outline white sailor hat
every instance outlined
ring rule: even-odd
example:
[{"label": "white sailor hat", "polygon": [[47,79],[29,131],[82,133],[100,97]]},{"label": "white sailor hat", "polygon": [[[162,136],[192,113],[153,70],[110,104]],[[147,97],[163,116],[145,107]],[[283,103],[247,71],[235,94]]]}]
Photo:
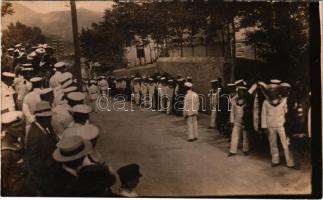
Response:
[{"label": "white sailor hat", "polygon": [[25,72],[29,71],[33,71],[35,69],[31,68],[27,68],[29,67],[25,68],[22,68],[21,71]]},{"label": "white sailor hat", "polygon": [[41,54],[45,53],[45,49],[41,48],[39,48],[35,50],[37,52],[35,53]]},{"label": "white sailor hat", "polygon": [[62,75],[66,77],[72,78],[73,76],[71,72],[67,71],[68,72],[64,72]]},{"label": "white sailor hat", "polygon": [[271,91],[276,90],[279,86],[276,84],[269,84],[266,89],[267,89]]},{"label": "white sailor hat", "polygon": [[96,81],[92,79],[91,81],[90,79],[90,83],[95,84],[96,82]]},{"label": "white sailor hat", "polygon": [[33,83],[42,81],[42,78],[40,77],[34,77],[30,79],[30,83],[31,81]]},{"label": "white sailor hat", "polygon": [[189,76],[187,76],[186,79],[193,79]]},{"label": "white sailor hat", "polygon": [[15,47],[15,48],[19,48],[22,47],[22,43],[18,43],[20,44],[16,44]]},{"label": "white sailor hat", "polygon": [[1,123],[4,124],[8,125],[19,121],[23,119],[23,113],[20,111],[9,111],[11,112],[7,112],[3,114],[2,113],[1,119]]},{"label": "white sailor hat", "polygon": [[191,88],[193,85],[191,82],[186,82],[185,81],[184,86]]},{"label": "white sailor hat", "polygon": [[73,85],[73,81],[74,80],[70,79],[65,80],[67,81],[61,82],[61,88],[64,89],[69,87]]},{"label": "white sailor hat", "polygon": [[66,66],[65,62],[58,62],[53,66],[56,68],[61,68]]},{"label": "white sailor hat", "polygon": [[77,87],[75,86],[70,86],[68,87],[63,89],[64,94],[65,93],[69,93],[72,92],[77,91]]},{"label": "white sailor hat", "polygon": [[273,84],[281,84],[282,82],[282,81],[277,79],[274,79],[270,80],[270,83]]},{"label": "white sailor hat", "polygon": [[210,83],[214,83],[219,81],[216,79],[212,80],[211,79]]},{"label": "white sailor hat", "polygon": [[36,104],[36,108],[34,114],[37,117],[48,117],[52,116],[52,112],[51,107],[49,103],[50,102],[44,101],[42,101]]},{"label": "white sailor hat", "polygon": [[286,87],[291,88],[291,85],[288,83],[284,83],[286,82],[280,84],[281,87]]},{"label": "white sailor hat", "polygon": [[267,88],[269,86],[265,83],[263,82],[259,82],[257,83],[265,88]]},{"label": "white sailor hat", "polygon": [[242,79],[235,81],[235,83],[233,84],[237,85],[241,85],[245,86],[248,84]]},{"label": "white sailor hat", "polygon": [[177,79],[177,82],[181,82],[185,80],[182,78],[179,79]]},{"label": "white sailor hat", "polygon": [[175,82],[171,79],[169,79],[168,82]]},{"label": "white sailor hat", "polygon": [[59,79],[59,83],[62,84],[68,80],[69,80],[72,78],[68,76],[64,73],[64,75],[63,73]]},{"label": "white sailor hat", "polygon": [[53,89],[51,88],[44,88],[46,89],[42,89],[40,95],[46,95],[52,93],[53,93]]},{"label": "white sailor hat", "polygon": [[152,81],[153,81],[153,78],[150,78],[147,80]]},{"label": "white sailor hat", "polygon": [[237,91],[242,90],[247,90],[249,88],[242,86],[238,86],[237,89]]},{"label": "white sailor hat", "polygon": [[67,93],[67,98],[74,101],[83,101],[85,98],[85,94],[81,92],[72,92],[68,94]]},{"label": "white sailor hat", "polygon": [[104,76],[100,76],[100,79],[104,79],[106,77]]},{"label": "white sailor hat", "polygon": [[4,72],[3,71],[2,76],[11,78],[15,78],[17,76],[13,73],[9,72]]},{"label": "white sailor hat", "polygon": [[7,51],[14,51],[14,48],[8,48]]},{"label": "white sailor hat", "polygon": [[227,86],[230,87],[234,87],[236,85],[233,83],[228,83]]},{"label": "white sailor hat", "polygon": [[73,106],[70,110],[71,112],[76,113],[80,113],[87,114],[91,112],[92,111],[91,107],[85,104],[80,104]]},{"label": "white sailor hat", "polygon": [[165,80],[166,78],[165,77],[161,77],[160,80]]},{"label": "white sailor hat", "polygon": [[27,68],[32,67],[32,64],[28,63],[24,63],[26,64],[22,64],[22,68],[23,67]]}]

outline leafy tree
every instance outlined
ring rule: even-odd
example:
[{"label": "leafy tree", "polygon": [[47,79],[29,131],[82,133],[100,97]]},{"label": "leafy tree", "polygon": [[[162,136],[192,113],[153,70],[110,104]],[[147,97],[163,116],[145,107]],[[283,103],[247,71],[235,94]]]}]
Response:
[{"label": "leafy tree", "polygon": [[27,45],[27,46],[45,42],[45,37],[42,33],[41,29],[37,27],[30,27],[18,21],[16,24],[10,23],[7,27],[7,29],[2,30],[2,47],[5,48],[11,47],[18,43],[23,43]]},{"label": "leafy tree", "polygon": [[13,3],[9,2],[4,1],[3,3],[2,1],[1,8],[1,16],[4,17],[6,15],[12,15],[14,12],[12,5],[12,4]]},{"label": "leafy tree", "polygon": [[247,32],[247,44],[254,46],[257,50],[256,52],[258,56],[265,60],[269,67],[265,70],[268,75],[277,77],[288,80],[294,81],[297,79],[303,79],[308,73],[305,66],[308,66],[308,38],[308,3],[270,3],[258,2],[240,6],[240,10],[237,11],[237,15],[240,19],[239,24],[239,28],[245,28],[252,27],[254,30]]}]

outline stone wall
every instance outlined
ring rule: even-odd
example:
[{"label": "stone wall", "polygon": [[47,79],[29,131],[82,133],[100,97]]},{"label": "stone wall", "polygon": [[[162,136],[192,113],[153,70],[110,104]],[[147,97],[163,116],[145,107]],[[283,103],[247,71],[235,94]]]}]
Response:
[{"label": "stone wall", "polygon": [[148,75],[157,72],[161,73],[166,72],[176,78],[176,74],[180,74],[184,77],[191,76],[193,81],[193,87],[195,91],[206,96],[209,90],[210,86],[210,81],[219,77],[223,77],[223,71],[224,61],[223,57],[169,57],[165,58],[159,58],[156,63],[144,66],[121,69],[115,70],[114,73],[115,76],[128,76],[133,75],[137,73],[144,75]]}]

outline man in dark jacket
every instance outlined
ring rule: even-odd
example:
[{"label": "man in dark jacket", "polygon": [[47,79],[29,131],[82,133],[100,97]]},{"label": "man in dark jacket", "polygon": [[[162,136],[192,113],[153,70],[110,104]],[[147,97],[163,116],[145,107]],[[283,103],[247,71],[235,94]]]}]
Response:
[{"label": "man in dark jacket", "polygon": [[28,165],[29,171],[29,175],[28,180],[30,185],[34,187],[35,190],[37,190],[39,195],[46,196],[52,196],[53,194],[52,182],[54,177],[53,175],[59,164],[52,158],[52,154],[56,148],[58,140],[51,126],[51,121],[52,113],[51,108],[48,102],[42,101],[37,103],[35,113],[36,121],[32,124],[27,137],[26,157]]},{"label": "man in dark jacket", "polygon": [[28,195],[28,191],[26,189],[25,179],[26,175],[26,171],[24,166],[23,153],[23,144],[21,140],[25,133],[23,120],[22,119],[23,115],[21,111],[12,111],[3,114],[1,118],[2,127],[4,131],[4,135],[1,140],[1,196],[23,196]]}]

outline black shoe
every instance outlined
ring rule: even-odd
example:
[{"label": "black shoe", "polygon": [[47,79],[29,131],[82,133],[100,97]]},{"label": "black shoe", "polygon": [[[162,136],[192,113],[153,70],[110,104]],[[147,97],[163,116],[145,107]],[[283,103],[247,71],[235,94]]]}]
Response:
[{"label": "black shoe", "polygon": [[197,138],[192,139],[195,141],[199,139]]},{"label": "black shoe", "polygon": [[278,163],[272,163],[271,165],[272,167],[276,167],[280,164]]},{"label": "black shoe", "polygon": [[248,156],[249,154],[249,152],[243,152],[245,156]]},{"label": "black shoe", "polygon": [[295,165],[296,166],[288,166],[288,168],[296,170],[300,170],[299,166]]},{"label": "black shoe", "polygon": [[193,140],[195,139],[189,139],[186,141],[191,142],[195,141]]},{"label": "black shoe", "polygon": [[228,157],[235,156],[236,154],[230,152],[227,156]]}]

